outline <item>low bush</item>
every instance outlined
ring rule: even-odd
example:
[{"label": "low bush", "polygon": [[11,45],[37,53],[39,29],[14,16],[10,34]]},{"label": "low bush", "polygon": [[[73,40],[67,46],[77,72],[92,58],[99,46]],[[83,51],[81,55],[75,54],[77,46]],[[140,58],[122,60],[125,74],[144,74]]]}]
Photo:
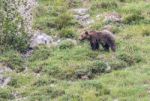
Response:
[{"label": "low bush", "polygon": [[92,64],[92,68],[91,66],[90,71],[94,74],[100,73],[104,73],[107,67],[106,63],[101,61],[96,61]]},{"label": "low bush", "polygon": [[75,43],[71,41],[67,40],[62,40],[64,41],[60,42],[59,47],[61,49],[66,49],[73,48],[75,45]]},{"label": "low bush", "polygon": [[96,1],[98,2],[94,2],[93,6],[92,4],[92,9],[96,9],[100,8],[104,9],[117,8],[118,6],[117,2],[113,1],[100,1],[102,2]]},{"label": "low bush", "polygon": [[67,12],[63,12],[65,13],[62,13],[59,15],[58,16],[55,20],[54,23],[56,24],[57,28],[57,29],[61,29],[67,27],[67,26],[71,26],[75,25],[76,22],[75,21],[71,13]]},{"label": "low bush", "polygon": [[143,35],[141,36],[150,36],[150,30],[146,29],[144,29],[141,34]]},{"label": "low bush", "polygon": [[117,60],[119,61],[115,60],[117,61],[110,62],[110,66],[112,70],[116,70],[125,68],[129,65],[124,61],[121,61]]},{"label": "low bush", "polygon": [[105,73],[105,72],[107,68],[107,67],[106,63],[99,61],[95,61],[93,62],[88,65],[87,66],[87,67],[82,68],[84,69],[79,69],[75,71],[75,77],[76,79],[80,79],[84,76],[86,76],[90,79],[94,77],[94,76],[98,74]]},{"label": "low bush", "polygon": [[118,55],[118,58],[123,61],[127,63],[129,66],[134,64],[137,63],[138,63],[142,61],[142,57],[139,55],[130,54],[126,53],[122,53]]},{"label": "low bush", "polygon": [[67,38],[71,38],[75,37],[76,34],[74,29],[72,28],[65,28],[61,29],[61,31],[59,32],[59,36],[62,38],[63,37]]},{"label": "low bush", "polygon": [[32,61],[40,60],[44,60],[49,59],[47,58],[51,55],[51,51],[53,51],[49,48],[45,46],[44,46],[40,45],[42,46],[37,47],[35,51],[33,53],[29,60]]},{"label": "low bush", "polygon": [[115,2],[101,2],[100,6],[102,7],[100,8],[106,8],[104,9],[109,8],[114,8],[118,7],[118,4]]},{"label": "low bush", "polygon": [[24,52],[28,47],[28,38],[27,34],[25,30],[26,26],[25,27],[24,22],[22,18],[18,13],[16,8],[17,4],[14,4],[18,2],[17,1],[13,2],[11,2],[7,0],[3,0],[1,6],[2,6],[0,12],[1,17],[0,18],[1,18],[0,23],[1,23],[0,28],[1,26],[0,33],[0,44],[1,48],[0,49],[5,50],[9,49],[11,48],[21,52]]},{"label": "low bush", "polygon": [[77,7],[79,7],[82,3],[82,1],[80,0],[67,0],[67,3],[70,8]]},{"label": "low bush", "polygon": [[28,37],[26,33],[23,32],[25,31],[20,31],[23,33],[19,33],[17,27],[17,25],[12,22],[13,21],[7,19],[7,21],[5,18],[3,25],[3,31],[0,35],[0,45],[3,47],[7,49],[8,48],[12,48],[21,52],[24,52],[28,47]]},{"label": "low bush", "polygon": [[139,13],[134,13],[136,14],[131,14],[125,17],[124,19],[124,23],[127,24],[133,24],[138,23],[145,18]]}]

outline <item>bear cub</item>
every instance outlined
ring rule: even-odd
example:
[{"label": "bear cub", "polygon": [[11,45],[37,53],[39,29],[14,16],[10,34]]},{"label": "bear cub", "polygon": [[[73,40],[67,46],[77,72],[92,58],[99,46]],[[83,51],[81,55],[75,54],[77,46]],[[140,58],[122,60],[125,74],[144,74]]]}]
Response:
[{"label": "bear cub", "polygon": [[112,51],[115,52],[116,51],[115,36],[110,31],[106,30],[103,30],[98,32],[96,31],[88,31],[90,32],[86,31],[84,32],[86,33],[81,34],[79,39],[80,41],[84,40],[88,40],[90,42],[92,50],[98,50],[99,49],[99,45],[103,45],[101,46],[103,47],[105,51],[109,51],[109,49],[110,47]]}]

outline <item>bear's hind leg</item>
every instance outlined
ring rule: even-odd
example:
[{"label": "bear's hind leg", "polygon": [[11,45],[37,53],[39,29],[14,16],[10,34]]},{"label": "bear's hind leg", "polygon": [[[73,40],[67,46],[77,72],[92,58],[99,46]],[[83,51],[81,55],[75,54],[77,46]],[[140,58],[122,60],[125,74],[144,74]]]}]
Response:
[{"label": "bear's hind leg", "polygon": [[102,43],[102,45],[104,49],[104,50],[109,52],[109,45],[107,44],[103,45]]},{"label": "bear's hind leg", "polygon": [[90,42],[92,50],[95,50],[95,46],[94,43]]}]

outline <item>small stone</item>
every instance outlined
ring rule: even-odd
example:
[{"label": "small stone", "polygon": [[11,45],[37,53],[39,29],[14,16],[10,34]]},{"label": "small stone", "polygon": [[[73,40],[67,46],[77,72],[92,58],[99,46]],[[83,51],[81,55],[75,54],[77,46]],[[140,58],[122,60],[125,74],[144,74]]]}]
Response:
[{"label": "small stone", "polygon": [[82,16],[88,13],[89,10],[86,8],[76,8],[78,9],[74,9],[72,10],[74,14]]},{"label": "small stone", "polygon": [[101,29],[106,30],[107,30],[111,32],[113,31],[113,27],[111,25],[107,25],[105,26]]},{"label": "small stone", "polygon": [[114,12],[112,13],[105,14],[104,18],[104,22],[110,22],[108,21],[115,22],[122,22],[122,18],[121,15],[117,14],[119,13]]},{"label": "small stone", "polygon": [[89,80],[89,77],[86,75],[80,77],[82,78],[80,79],[85,80]]},{"label": "small stone", "polygon": [[31,39],[30,48],[34,48],[41,44],[49,45],[53,42],[53,38],[50,36],[46,34],[39,31],[36,31],[34,35]]}]

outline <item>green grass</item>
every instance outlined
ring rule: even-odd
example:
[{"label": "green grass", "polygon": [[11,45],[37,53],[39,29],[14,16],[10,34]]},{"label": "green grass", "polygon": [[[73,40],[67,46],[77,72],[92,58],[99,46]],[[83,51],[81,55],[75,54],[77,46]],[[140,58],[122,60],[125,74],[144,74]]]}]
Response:
[{"label": "green grass", "polygon": [[[33,53],[33,55],[25,60],[21,58],[21,54],[16,51],[10,51],[0,54],[0,60],[7,64],[11,65],[15,72],[7,73],[6,72],[5,76],[11,76],[12,79],[8,86],[0,89],[0,100],[4,101],[11,100],[15,100],[11,93],[16,93],[20,96],[17,97],[23,101],[90,101],[112,101],[116,100],[121,101],[149,101],[150,95],[150,44],[150,24],[150,20],[148,16],[149,8],[150,7],[148,3],[141,0],[94,0],[96,1],[91,1],[86,5],[91,5],[90,13],[94,19],[97,14],[110,12],[115,11],[120,13],[123,17],[124,22],[120,24],[114,23],[109,23],[114,27],[114,31],[116,36],[117,51],[115,53],[111,52],[105,52],[102,48],[97,51],[92,51],[88,42],[80,43],[79,41],[76,46],[66,42],[62,43],[59,47],[50,48],[42,46],[38,47]],[[55,0],[58,2],[52,2],[51,0],[39,0],[40,8],[36,12],[34,27],[36,29],[40,29],[45,32],[52,35],[59,35],[59,33],[63,31],[62,38],[69,37],[74,38],[79,35],[82,29],[76,23],[71,16],[69,11],[67,11],[73,7],[63,6],[68,3],[61,0]],[[101,21],[98,21],[90,28],[98,30],[106,24]],[[93,5],[98,4],[102,5],[103,2],[103,8],[97,8]],[[80,4],[76,3],[74,7],[79,7],[86,4]],[[51,11],[49,11],[52,4],[53,3],[55,8]],[[28,71],[22,71],[26,65],[28,67]],[[61,9],[65,9],[65,13],[61,13]],[[59,21],[59,24],[55,24],[54,21]],[[141,14],[142,20],[139,16],[135,14]],[[67,23],[65,23],[67,18],[69,19]],[[85,76],[88,80],[83,80]],[[117,6],[113,6],[116,5],[113,2],[117,3]],[[57,16],[59,12],[61,16]],[[62,22],[66,24],[62,26]],[[130,23],[131,20],[134,23]],[[64,19],[60,18],[63,16]],[[136,20],[132,18],[137,18]]]}]

